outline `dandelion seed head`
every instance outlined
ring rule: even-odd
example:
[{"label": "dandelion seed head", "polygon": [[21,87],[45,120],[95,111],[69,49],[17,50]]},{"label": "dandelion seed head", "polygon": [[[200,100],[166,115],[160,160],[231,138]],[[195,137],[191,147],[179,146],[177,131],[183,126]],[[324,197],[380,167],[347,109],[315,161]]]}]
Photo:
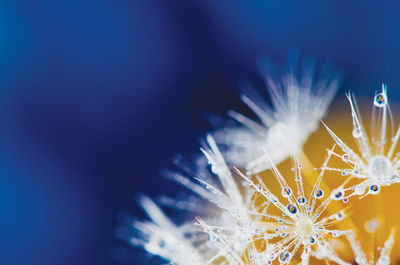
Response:
[{"label": "dandelion seed head", "polygon": [[328,131],[343,153],[341,154],[333,152],[334,155],[340,157],[342,161],[346,164],[347,168],[330,168],[329,170],[340,172],[344,176],[346,176],[345,183],[349,182],[350,178],[358,178],[361,182],[345,189],[353,192],[343,197],[347,199],[353,196],[364,196],[370,194],[375,195],[380,192],[381,187],[390,185],[400,182],[399,174],[400,170],[400,161],[398,157],[393,155],[400,137],[400,125],[395,135],[391,137],[389,147],[387,147],[388,121],[391,118],[386,85],[382,85],[381,91],[375,95],[373,103],[374,107],[372,122],[372,127],[371,138],[367,135],[353,94],[347,94],[350,105],[353,123],[353,130],[352,135],[358,147],[358,151],[352,149],[331,130],[325,125]]},{"label": "dandelion seed head", "polygon": [[[296,181],[296,190],[291,189],[283,176],[278,170],[272,161],[272,171],[277,181],[281,186],[281,191],[282,199],[279,198],[262,183],[256,183],[244,174],[240,174],[256,192],[262,196],[280,211],[280,214],[270,215],[259,213],[255,215],[265,215],[265,222],[264,226],[268,228],[267,231],[268,239],[273,242],[274,246],[271,250],[273,254],[271,260],[277,259],[282,264],[288,263],[298,252],[303,264],[307,264],[312,254],[311,250],[315,245],[318,249],[320,245],[328,246],[327,241],[329,237],[339,237],[346,231],[332,229],[334,224],[344,219],[345,215],[343,211],[328,215],[324,212],[332,200],[330,197],[324,198],[324,191],[319,187],[325,172],[320,174],[312,188],[307,200],[300,166],[297,159],[295,159],[295,168],[293,177]],[[324,164],[328,164],[329,155]]]}]

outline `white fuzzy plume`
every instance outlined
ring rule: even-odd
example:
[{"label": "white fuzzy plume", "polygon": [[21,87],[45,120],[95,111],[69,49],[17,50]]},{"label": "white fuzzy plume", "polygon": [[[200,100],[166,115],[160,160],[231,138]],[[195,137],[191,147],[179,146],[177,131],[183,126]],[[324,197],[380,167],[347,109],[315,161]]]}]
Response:
[{"label": "white fuzzy plume", "polygon": [[314,67],[311,63],[304,63],[302,72],[298,72],[294,69],[298,66],[294,64],[277,78],[272,75],[272,64],[266,65],[266,71],[262,73],[265,78],[266,86],[272,103],[270,107],[261,96],[256,93],[241,96],[242,101],[258,116],[259,122],[250,119],[234,111],[230,111],[229,115],[244,126],[233,128],[224,128],[215,133],[218,143],[226,147],[224,154],[229,162],[241,168],[245,168],[253,173],[257,173],[269,168],[271,165],[264,155],[266,150],[275,164],[277,164],[291,156],[298,154],[309,137],[318,127],[320,120],[324,117],[341,81],[337,76],[316,74]]}]

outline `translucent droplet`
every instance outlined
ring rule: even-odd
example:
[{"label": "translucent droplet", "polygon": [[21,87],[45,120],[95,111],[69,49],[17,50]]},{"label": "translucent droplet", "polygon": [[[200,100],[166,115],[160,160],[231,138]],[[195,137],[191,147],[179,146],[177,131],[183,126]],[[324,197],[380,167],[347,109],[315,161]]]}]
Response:
[{"label": "translucent droplet", "polygon": [[253,253],[249,253],[249,258],[250,260],[254,260],[255,258],[255,254]]},{"label": "translucent droplet", "polygon": [[292,204],[288,204],[287,207],[288,211],[292,214],[296,214],[297,212],[297,208],[296,206]]},{"label": "translucent droplet", "polygon": [[337,188],[333,190],[331,194],[331,198],[334,200],[340,200],[342,199],[344,195],[344,191],[343,188]]},{"label": "translucent droplet", "polygon": [[375,195],[379,193],[380,189],[379,185],[375,184],[371,184],[373,185],[370,185],[369,189],[371,194]]},{"label": "translucent droplet", "polygon": [[347,162],[348,162],[350,158],[349,154],[343,154],[342,157],[342,161]]},{"label": "translucent droplet", "polygon": [[279,261],[282,263],[287,264],[290,260],[290,253],[287,251],[282,252],[279,256]]},{"label": "translucent droplet", "polygon": [[316,240],[315,239],[314,237],[310,237],[310,244],[314,244]]},{"label": "translucent droplet", "polygon": [[286,198],[289,198],[291,196],[292,192],[292,190],[288,187],[286,187],[282,189],[282,196]]},{"label": "translucent droplet", "polygon": [[306,198],[303,196],[299,196],[301,197],[298,197],[297,201],[299,205],[304,205],[306,202]]},{"label": "translucent droplet", "polygon": [[362,136],[362,133],[360,129],[358,128],[354,128],[352,132],[352,134],[354,138],[358,138]]},{"label": "translucent droplet", "polygon": [[335,219],[338,220],[342,220],[345,216],[346,215],[342,212],[339,212],[335,215]]},{"label": "translucent droplet", "polygon": [[319,189],[318,188],[315,192],[315,194],[314,194],[317,199],[318,197],[318,199],[323,197],[324,193],[323,190]]},{"label": "translucent droplet", "polygon": [[375,96],[374,103],[375,106],[380,108],[384,107],[387,103],[387,99],[385,94],[381,93]]}]

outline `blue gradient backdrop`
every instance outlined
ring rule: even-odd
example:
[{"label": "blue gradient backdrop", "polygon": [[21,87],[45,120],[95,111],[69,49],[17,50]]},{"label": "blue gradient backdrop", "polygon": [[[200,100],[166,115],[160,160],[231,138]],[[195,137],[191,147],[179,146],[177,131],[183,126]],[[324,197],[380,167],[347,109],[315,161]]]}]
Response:
[{"label": "blue gradient backdrop", "polygon": [[244,80],[261,89],[263,84],[258,76],[255,62],[259,56],[266,55],[283,64],[290,49],[297,48],[304,54],[313,55],[321,61],[332,61],[344,74],[343,91],[350,88],[358,93],[371,95],[381,82],[388,83],[392,100],[400,101],[400,29],[399,6],[387,3],[379,5],[368,1],[323,1],[153,0],[15,0],[11,1],[1,0],[0,8],[0,265],[65,265],[146,264],[160,263],[140,251],[131,249],[114,235],[120,210],[127,210],[141,218],[145,216],[134,201],[134,195],[143,192],[155,197],[160,193],[174,195],[182,189],[160,176],[160,169],[170,167],[174,154],[181,153],[188,156],[197,152],[199,138],[210,128],[207,119],[209,113],[223,115],[229,107],[247,112],[238,99],[237,90],[239,81]]}]

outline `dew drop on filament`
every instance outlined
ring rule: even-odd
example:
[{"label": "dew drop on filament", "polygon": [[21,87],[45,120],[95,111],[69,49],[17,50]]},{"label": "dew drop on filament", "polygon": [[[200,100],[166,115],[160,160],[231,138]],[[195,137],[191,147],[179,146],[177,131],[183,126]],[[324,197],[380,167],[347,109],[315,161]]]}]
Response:
[{"label": "dew drop on filament", "polygon": [[341,200],[343,198],[344,194],[344,190],[342,188],[339,188],[335,189],[332,191],[331,198],[334,200]]},{"label": "dew drop on filament", "polygon": [[292,192],[292,190],[290,188],[286,187],[282,189],[282,195],[283,197],[288,198],[291,196]]},{"label": "dew drop on filament", "polygon": [[362,133],[360,129],[358,128],[354,128],[352,132],[353,137],[356,138],[360,138],[362,135]]},{"label": "dew drop on filament", "polygon": [[306,202],[306,198],[303,196],[299,196],[301,197],[298,197],[297,201],[299,205],[304,205]]},{"label": "dew drop on filament", "polygon": [[319,189],[318,188],[315,192],[314,196],[318,199],[322,198],[324,194],[323,190]]},{"label": "dew drop on filament", "polygon": [[287,251],[282,252],[279,256],[279,261],[284,264],[287,264],[290,260],[290,253]]},{"label": "dew drop on filament", "polygon": [[371,194],[375,195],[379,193],[380,188],[379,185],[375,184],[371,184],[373,185],[370,185],[369,189],[370,189]]},{"label": "dew drop on filament", "polygon": [[384,107],[387,103],[386,95],[385,95],[382,93],[375,95],[374,104],[375,106],[380,108]]}]

